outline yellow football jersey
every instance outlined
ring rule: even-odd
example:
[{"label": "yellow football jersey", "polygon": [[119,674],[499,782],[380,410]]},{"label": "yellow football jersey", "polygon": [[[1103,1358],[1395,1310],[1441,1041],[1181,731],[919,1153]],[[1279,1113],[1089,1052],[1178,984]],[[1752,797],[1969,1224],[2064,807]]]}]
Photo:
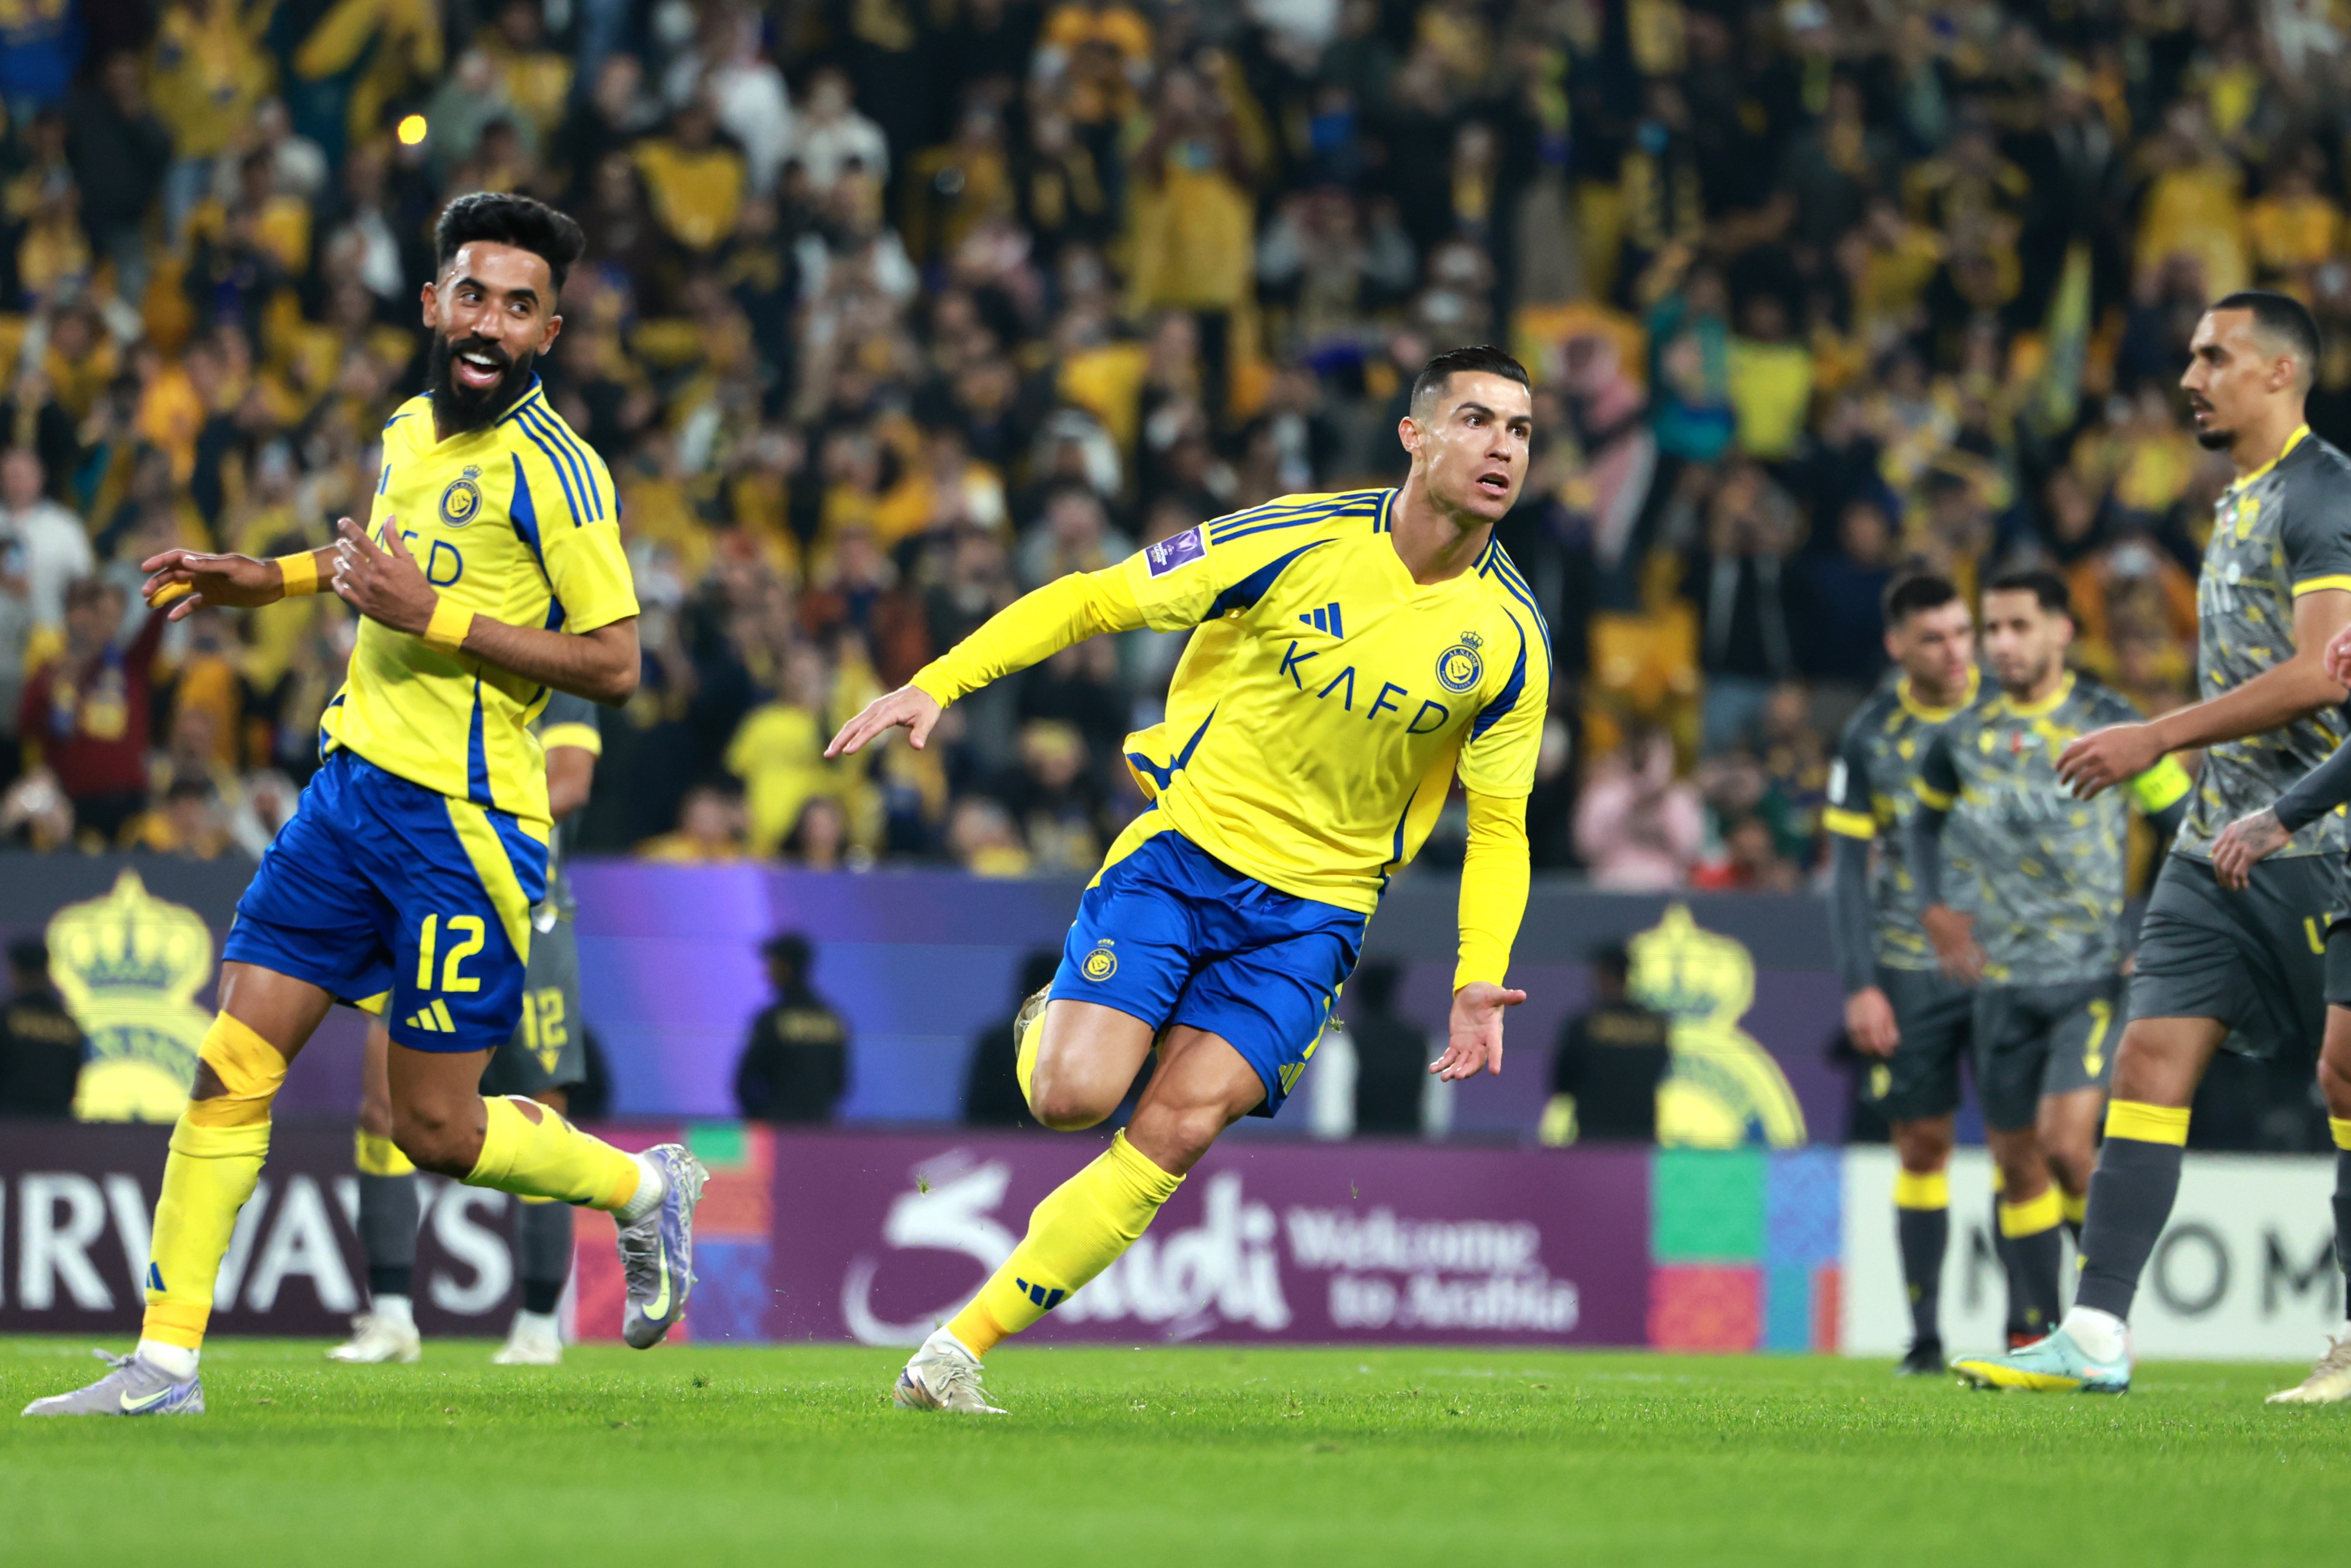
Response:
[{"label": "yellow football jersey", "polygon": [[1287,893],[1368,913],[1391,877],[1418,852],[1442,808],[1454,773],[1478,793],[1517,799],[1531,794],[1552,678],[1547,632],[1527,586],[1499,546],[1489,543],[1472,570],[1437,584],[1417,584],[1387,534],[1394,490],[1286,497],[1155,543],[1114,569],[1153,629],[1198,625],[1173,677],[1165,723],[1127,738],[1127,761],[1155,802],[1114,843],[1104,863],[1115,863],[1154,833],[1172,828],[1231,867]]},{"label": "yellow football jersey", "polygon": [[[616,494],[606,466],[552,410],[538,382],[492,426],[436,442],[429,396],[404,402],[384,429],[381,471],[369,527],[380,542],[394,529],[434,588],[459,605],[505,623],[585,632],[639,613],[618,528]],[[345,747],[386,770],[445,795],[544,822],[549,814],[542,745],[531,730],[550,689],[467,655],[436,653],[418,638],[362,619],[346,682],[321,721],[326,747]]]}]

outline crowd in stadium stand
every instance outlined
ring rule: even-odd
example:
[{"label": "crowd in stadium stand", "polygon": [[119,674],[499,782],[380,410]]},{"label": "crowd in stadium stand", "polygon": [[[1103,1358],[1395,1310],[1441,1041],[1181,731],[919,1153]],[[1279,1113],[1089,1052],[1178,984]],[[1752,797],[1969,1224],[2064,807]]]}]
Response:
[{"label": "crowd in stadium stand", "polygon": [[13,846],[255,854],[309,772],[352,628],[332,595],[162,629],[138,601],[139,560],[173,543],[270,554],[325,542],[339,514],[365,514],[384,418],[423,382],[419,297],[440,205],[468,189],[527,190],[576,214],[590,246],[560,300],[568,329],[541,369],[556,406],[614,470],[643,614],[645,679],[607,734],[585,847],[689,861],[774,858],[820,868],[931,857],[990,875],[1086,872],[1140,800],[1119,758],[1121,736],[1153,718],[1182,639],[1146,632],[1082,645],[950,710],[936,746],[825,762],[835,724],[1028,588],[1282,493],[1395,483],[1405,389],[1429,352],[1493,340],[1534,371],[1541,437],[1531,479],[1501,537],[1544,603],[1562,671],[1530,823],[1536,862],[1621,887],[1792,888],[1814,871],[1827,739],[1882,671],[1878,594],[1913,564],[1974,582],[2032,558],[2061,567],[2076,598],[2080,663],[2152,711],[2189,695],[2198,549],[2228,465],[2189,439],[2173,384],[2201,302],[2253,282],[2297,292],[2328,330],[2313,420],[2324,435],[2351,422],[2351,270],[2336,258],[2351,140],[2351,44],[2330,8],[2287,0],[21,0],[0,17],[0,836]]}]

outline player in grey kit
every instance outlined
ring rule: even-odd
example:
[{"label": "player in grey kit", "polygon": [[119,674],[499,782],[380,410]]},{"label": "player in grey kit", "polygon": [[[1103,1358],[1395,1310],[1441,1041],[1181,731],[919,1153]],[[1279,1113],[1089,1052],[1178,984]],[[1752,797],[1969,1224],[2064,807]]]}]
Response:
[{"label": "player in grey kit", "polygon": [[[2345,938],[2327,936],[2331,918],[2346,909],[2345,818],[2320,814],[2257,859],[2231,821],[2262,811],[2344,742],[2344,685],[2327,654],[2351,620],[2351,459],[2310,434],[2303,414],[2321,345],[2307,308],[2283,295],[2252,290],[2222,298],[2199,320],[2184,382],[2202,445],[2228,453],[2238,477],[2219,500],[2199,584],[2199,702],[2147,722],[2118,725],[2075,739],[2060,758],[2058,776],[2084,800],[2141,775],[2171,752],[2201,747],[2206,756],[2186,822],[2148,899],[2082,1242],[2082,1273],[2075,1301],[2054,1333],[2011,1354],[1955,1367],[1979,1385],[2044,1391],[2124,1392],[2133,1364],[2126,1322],[2137,1284],[2176,1198],[2193,1092],[2222,1042],[2250,1053],[2306,1061],[2322,1033],[2326,1001],[2351,1006]],[[2350,1082],[2322,1071],[2331,1102],[2351,1113]]]},{"label": "player in grey kit", "polygon": [[[2061,1303],[2062,1224],[2080,1220],[2093,1166],[2122,982],[2128,811],[2121,791],[2087,802],[2074,800],[2056,779],[2057,757],[2080,734],[2141,716],[2123,697],[2064,664],[2074,630],[2066,584],[2050,571],[2026,570],[1998,577],[1984,592],[1980,622],[1986,662],[2001,689],[1939,730],[1921,764],[1911,862],[1927,900],[1921,921],[1948,975],[1974,986],[1975,1076],[1991,1149],[2002,1176],[1997,1227],[2010,1251],[2012,1316],[2036,1340],[2054,1327]],[[2175,831],[2192,781],[2168,756],[2131,783],[2129,795],[2161,831]],[[1975,918],[1944,902],[1946,858],[1954,882],[1971,889]]]},{"label": "player in grey kit", "polygon": [[1834,846],[1831,930],[1844,989],[1846,1031],[1857,1049],[1886,1060],[1873,1073],[1868,1092],[1889,1120],[1901,1167],[1894,1192],[1897,1237],[1913,1322],[1913,1341],[1900,1369],[1907,1374],[1943,1374],[1938,1320],[1939,1283],[1949,1232],[1948,1177],[1962,1061],[1968,1053],[1973,1001],[1968,987],[1943,975],[1920,922],[1924,896],[1908,863],[1907,823],[1918,807],[1917,770],[1935,736],[1979,697],[1972,617],[1955,587],[1944,578],[1921,574],[1895,581],[1885,598],[1886,648],[1901,673],[1859,710],[1846,727],[1831,774],[1823,819]]},{"label": "player in grey kit", "polygon": [[[546,899],[535,911],[520,1023],[513,1039],[493,1054],[481,1080],[482,1094],[528,1097],[565,1113],[569,1089],[585,1079],[585,1059],[580,1033],[579,977],[574,895],[562,866],[577,836],[578,812],[588,798],[601,742],[595,703],[558,691],[550,695],[538,727],[547,763],[550,815],[555,824],[549,848]],[[414,1169],[392,1143],[386,1031],[380,1019],[371,1024],[363,1069],[363,1099],[357,1143],[360,1196],[358,1228],[369,1264],[370,1310],[354,1319],[352,1338],[329,1351],[329,1358],[349,1363],[415,1362],[421,1354],[411,1297],[419,1211]],[[492,1356],[497,1364],[559,1364],[562,1353],[555,1310],[571,1267],[573,1219],[569,1205],[519,1198],[516,1249],[523,1297],[506,1345]]]}]

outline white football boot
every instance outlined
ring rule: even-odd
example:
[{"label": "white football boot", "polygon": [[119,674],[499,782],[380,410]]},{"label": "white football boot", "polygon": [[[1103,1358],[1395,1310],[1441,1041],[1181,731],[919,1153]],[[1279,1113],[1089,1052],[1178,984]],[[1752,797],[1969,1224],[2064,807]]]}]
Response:
[{"label": "white football boot", "polygon": [[982,1363],[948,1329],[942,1327],[927,1338],[899,1375],[894,1391],[894,1402],[903,1408],[947,1410],[973,1414],[1002,1414],[1006,1411],[988,1403],[981,1385]]}]

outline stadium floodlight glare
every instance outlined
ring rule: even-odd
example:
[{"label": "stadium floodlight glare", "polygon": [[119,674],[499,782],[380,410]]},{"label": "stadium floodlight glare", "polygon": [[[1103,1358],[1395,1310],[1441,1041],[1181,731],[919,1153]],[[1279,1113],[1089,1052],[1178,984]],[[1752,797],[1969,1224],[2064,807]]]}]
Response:
[{"label": "stadium floodlight glare", "polygon": [[422,114],[411,113],[401,119],[397,125],[395,134],[403,146],[416,146],[425,140],[429,131],[428,121]]}]

